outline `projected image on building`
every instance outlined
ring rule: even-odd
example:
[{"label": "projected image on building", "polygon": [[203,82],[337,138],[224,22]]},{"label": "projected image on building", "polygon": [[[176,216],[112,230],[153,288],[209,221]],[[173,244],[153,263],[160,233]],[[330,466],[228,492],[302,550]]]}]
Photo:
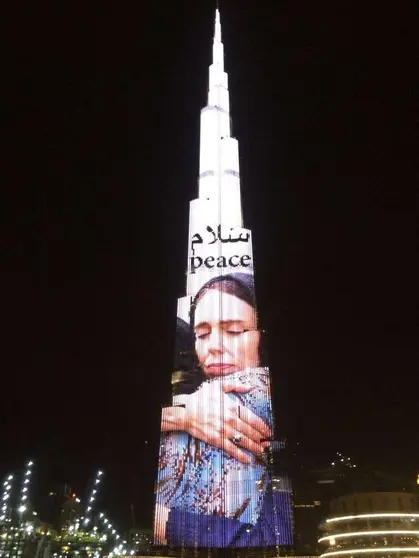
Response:
[{"label": "projected image on building", "polygon": [[260,327],[256,305],[251,231],[242,227],[238,142],[230,136],[230,124],[227,76],[223,68],[223,51],[219,13],[217,9],[208,105],[201,113],[201,142],[199,196],[190,205],[186,295],[178,301],[176,346],[172,379],[173,403],[163,409],[156,490],[154,544],[178,547],[260,547],[292,544],[291,490],[286,473],[274,477],[271,466],[274,435],[270,383],[265,334]]}]

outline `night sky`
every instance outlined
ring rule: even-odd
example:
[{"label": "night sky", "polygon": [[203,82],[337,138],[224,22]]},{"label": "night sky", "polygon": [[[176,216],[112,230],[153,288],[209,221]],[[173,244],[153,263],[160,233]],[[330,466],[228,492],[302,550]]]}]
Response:
[{"label": "night sky", "polygon": [[[170,5],[158,2],[138,3],[36,3],[23,9],[20,3],[3,18],[4,53],[1,98],[3,117],[0,179],[2,196],[1,353],[1,476],[34,458],[38,471],[37,496],[53,483],[67,480],[82,497],[96,468],[103,467],[107,478],[99,505],[123,526],[129,526],[131,503],[139,525],[151,524],[161,405],[170,402],[176,299],[184,294],[189,201],[197,195],[200,109],[205,105],[212,42],[215,1],[179,1]],[[220,8],[230,88],[233,135],[239,139],[245,225],[253,229],[257,292],[262,323],[269,332],[271,368],[274,386],[278,430],[321,460],[339,450],[361,462],[411,475],[419,470],[418,397],[418,219],[413,146],[413,15],[401,7],[335,2],[222,0]]]}]

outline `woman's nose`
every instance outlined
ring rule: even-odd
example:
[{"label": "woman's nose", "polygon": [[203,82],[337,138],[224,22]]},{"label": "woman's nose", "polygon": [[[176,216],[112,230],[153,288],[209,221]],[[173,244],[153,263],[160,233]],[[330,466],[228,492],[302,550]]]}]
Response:
[{"label": "woman's nose", "polygon": [[211,332],[209,339],[208,349],[209,351],[222,352],[223,350],[222,336],[222,332],[216,328],[214,328]]}]

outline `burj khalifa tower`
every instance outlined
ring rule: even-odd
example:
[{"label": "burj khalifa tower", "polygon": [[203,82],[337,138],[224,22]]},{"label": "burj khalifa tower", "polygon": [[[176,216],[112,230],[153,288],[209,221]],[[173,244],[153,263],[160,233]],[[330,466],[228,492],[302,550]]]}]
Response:
[{"label": "burj khalifa tower", "polygon": [[220,12],[216,9],[213,47],[213,60],[209,70],[209,87],[207,105],[201,110],[199,177],[198,196],[190,204],[186,283],[186,295],[178,299],[177,329],[172,379],[173,395],[172,404],[163,408],[158,463],[154,533],[155,544],[174,547],[205,548],[281,547],[292,545],[292,508],[290,483],[286,472],[274,473],[271,466],[276,447],[271,398],[271,378],[268,366],[265,333],[260,327],[256,303],[251,231],[243,226],[238,141],[231,134],[228,76],[224,69],[224,48],[222,42]]}]

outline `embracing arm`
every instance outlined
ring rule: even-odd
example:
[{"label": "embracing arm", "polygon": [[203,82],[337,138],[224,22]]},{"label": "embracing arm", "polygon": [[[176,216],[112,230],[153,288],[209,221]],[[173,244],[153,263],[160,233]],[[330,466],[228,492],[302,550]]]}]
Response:
[{"label": "embracing arm", "polygon": [[162,432],[173,431],[180,431],[185,430],[185,418],[186,412],[185,408],[181,407],[164,407],[162,413]]},{"label": "embracing arm", "polygon": [[[269,427],[251,411],[244,406],[239,407],[236,402],[226,396],[228,392],[245,393],[253,389],[249,386],[240,385],[236,382],[232,383],[224,382],[221,390],[219,384],[205,384],[196,392],[187,396],[185,400],[185,406],[163,408],[162,431],[184,431],[192,436],[223,450],[243,463],[250,463],[250,457],[238,447],[238,445],[254,454],[262,453],[265,445],[260,440],[271,435]],[[241,441],[234,444],[232,440],[237,433]]]}]

